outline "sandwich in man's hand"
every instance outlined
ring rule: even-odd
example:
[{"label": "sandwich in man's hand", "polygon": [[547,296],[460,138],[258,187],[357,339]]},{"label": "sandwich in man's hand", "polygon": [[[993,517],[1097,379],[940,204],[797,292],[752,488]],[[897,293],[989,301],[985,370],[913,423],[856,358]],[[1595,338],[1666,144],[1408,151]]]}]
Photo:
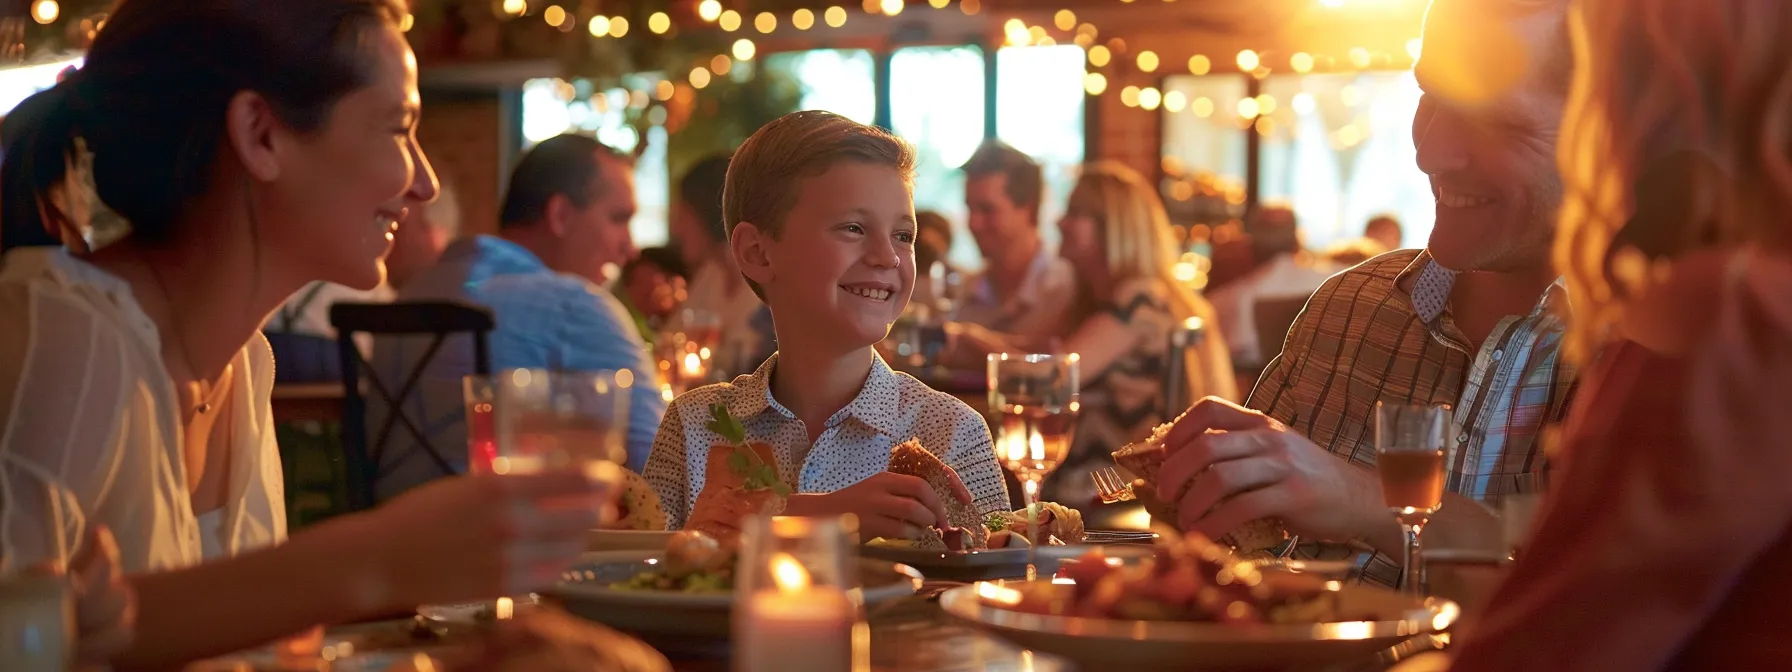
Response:
[{"label": "sandwich in man's hand", "polygon": [[[1174,498],[1176,493],[1157,493],[1158,472],[1168,455],[1167,448],[1163,442],[1173,423],[1166,423],[1156,427],[1146,440],[1127,445],[1111,453],[1117,464],[1137,477],[1134,487],[1154,523],[1161,523],[1180,531],[1184,529],[1179,517],[1178,503]],[[1232,547],[1241,555],[1277,547],[1287,538],[1279,519],[1266,518],[1248,522],[1215,540]]]}]

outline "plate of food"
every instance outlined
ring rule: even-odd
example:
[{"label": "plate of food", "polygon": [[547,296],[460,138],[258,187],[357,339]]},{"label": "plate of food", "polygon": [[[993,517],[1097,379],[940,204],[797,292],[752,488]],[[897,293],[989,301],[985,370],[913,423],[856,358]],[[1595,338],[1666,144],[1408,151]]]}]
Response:
[{"label": "plate of food", "polygon": [[948,590],[939,601],[946,612],[1028,648],[1065,657],[1097,669],[1287,669],[1355,662],[1416,636],[1446,631],[1460,615],[1457,606],[1448,600],[1415,598],[1370,586],[1347,586],[1310,575],[1262,571],[1206,538],[1194,535],[1161,544],[1154,560],[1127,567],[1105,562],[1077,562],[1065,569],[1065,577],[1048,581],[981,583]]},{"label": "plate of food", "polygon": [[[647,638],[652,644],[654,637],[728,638],[734,596],[733,591],[734,550],[697,531],[678,532],[663,551],[612,551],[586,554],[545,596],[576,615]],[[894,563],[858,558],[860,593],[868,607],[915,594],[923,578],[917,570]]]}]

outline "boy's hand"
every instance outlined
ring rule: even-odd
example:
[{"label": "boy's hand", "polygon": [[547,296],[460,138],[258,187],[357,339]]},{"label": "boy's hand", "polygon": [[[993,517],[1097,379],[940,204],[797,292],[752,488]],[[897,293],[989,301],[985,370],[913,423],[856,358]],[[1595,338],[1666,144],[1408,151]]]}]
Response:
[{"label": "boy's hand", "polygon": [[924,527],[943,527],[948,519],[945,508],[926,481],[915,477],[887,472],[881,472],[863,481],[833,493],[808,495],[794,495],[789,500],[784,513],[795,516],[837,515],[849,513],[856,515],[863,538],[915,538]]}]

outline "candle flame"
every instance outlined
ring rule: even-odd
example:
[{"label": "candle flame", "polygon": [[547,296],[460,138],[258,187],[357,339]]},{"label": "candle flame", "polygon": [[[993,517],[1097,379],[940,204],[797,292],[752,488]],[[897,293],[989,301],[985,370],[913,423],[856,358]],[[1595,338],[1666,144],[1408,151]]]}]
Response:
[{"label": "candle flame", "polygon": [[494,616],[496,620],[508,620],[513,618],[514,612],[514,603],[512,598],[508,597],[501,597],[496,600],[494,607]]},{"label": "candle flame", "polygon": [[687,353],[684,358],[683,363],[684,371],[689,375],[699,375],[702,371],[702,359],[698,353]]},{"label": "candle flame", "polygon": [[788,593],[802,591],[811,585],[810,575],[797,559],[789,554],[780,552],[772,556],[770,560],[770,569],[773,580],[780,592]]}]

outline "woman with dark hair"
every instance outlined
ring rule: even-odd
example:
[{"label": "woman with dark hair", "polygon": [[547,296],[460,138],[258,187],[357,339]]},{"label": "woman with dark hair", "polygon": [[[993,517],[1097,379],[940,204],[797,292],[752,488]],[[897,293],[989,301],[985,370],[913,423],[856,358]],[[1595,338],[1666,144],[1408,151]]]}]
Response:
[{"label": "woman with dark hair", "polygon": [[287,296],[313,280],[370,289],[381,281],[394,227],[437,194],[437,183],[414,137],[419,115],[416,62],[398,27],[405,10],[397,0],[126,0],[99,34],[81,71],[36,100],[47,112],[15,138],[0,176],[10,197],[21,184],[38,207],[7,207],[8,225],[23,217],[76,246],[12,250],[0,266],[0,427],[0,573],[42,562],[82,564],[97,530],[110,529],[141,618],[135,642],[116,662],[157,668],[267,642],[311,626],[442,602],[515,594],[550,583],[583,547],[583,532],[598,523],[603,482],[577,473],[457,478],[434,483],[369,513],[340,517],[286,541],[281,470],[269,404],[273,359],[258,329]]}]

